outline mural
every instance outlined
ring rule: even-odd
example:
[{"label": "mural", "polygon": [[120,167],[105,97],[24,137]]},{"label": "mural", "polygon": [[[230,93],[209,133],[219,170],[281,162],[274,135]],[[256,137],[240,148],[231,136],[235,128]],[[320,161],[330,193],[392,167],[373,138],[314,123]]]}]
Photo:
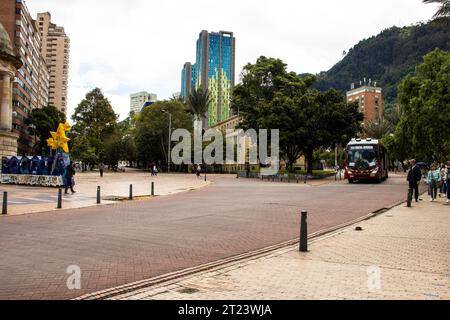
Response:
[{"label": "mural", "polygon": [[60,123],[56,132],[50,132],[52,137],[47,140],[48,145],[56,152],[55,156],[46,157],[38,156],[17,156],[3,157],[1,165],[2,172],[1,183],[47,186],[59,186],[63,185],[63,175],[67,166],[70,164],[68,141],[71,141],[66,136],[66,132],[70,130],[70,125],[67,123],[64,124]]}]

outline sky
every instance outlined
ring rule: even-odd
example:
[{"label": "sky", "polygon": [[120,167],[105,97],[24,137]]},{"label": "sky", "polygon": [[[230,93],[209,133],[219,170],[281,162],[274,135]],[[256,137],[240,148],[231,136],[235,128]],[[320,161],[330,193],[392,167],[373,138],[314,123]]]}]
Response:
[{"label": "sky", "polygon": [[195,62],[195,51],[196,41],[201,30],[216,31],[233,31],[236,39],[236,82],[243,67],[249,62],[254,63],[260,55],[279,58],[288,64],[289,71],[316,73],[328,70],[343,57],[343,50],[347,51],[361,40],[368,38],[392,26],[403,26],[430,19],[437,9],[436,5],[424,5],[421,0],[327,0],[315,1],[293,0],[194,0],[188,1],[176,0],[27,0],[26,4],[33,18],[39,12],[51,12],[52,22],[64,27],[71,40],[68,96],[68,117],[70,117],[87,92],[96,87],[101,88],[121,120],[128,116],[130,105],[130,93],[145,91],[157,94],[159,100],[169,98],[175,93],[181,91],[181,70],[185,62]]}]

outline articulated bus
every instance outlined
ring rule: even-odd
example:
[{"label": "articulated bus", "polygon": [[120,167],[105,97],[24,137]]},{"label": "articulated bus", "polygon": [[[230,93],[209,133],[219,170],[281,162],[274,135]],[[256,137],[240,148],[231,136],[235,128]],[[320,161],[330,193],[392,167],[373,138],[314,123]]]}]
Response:
[{"label": "articulated bus", "polygon": [[345,175],[345,179],[348,179],[349,183],[353,183],[355,181],[372,181],[381,182],[388,179],[389,169],[389,163],[388,154],[386,148],[377,140],[368,138],[370,139],[354,139],[347,145],[346,150]]}]

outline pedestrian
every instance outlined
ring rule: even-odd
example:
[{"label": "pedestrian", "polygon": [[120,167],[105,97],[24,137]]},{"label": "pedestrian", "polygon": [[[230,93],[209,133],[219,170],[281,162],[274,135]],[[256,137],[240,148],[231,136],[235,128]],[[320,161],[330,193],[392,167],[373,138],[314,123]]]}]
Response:
[{"label": "pedestrian", "polygon": [[446,165],[445,183],[446,185],[447,198],[446,203],[449,204],[450,204],[450,161],[448,161]]},{"label": "pedestrian", "polygon": [[105,166],[103,162],[100,162],[99,166],[100,176],[101,177],[103,177],[104,170]]},{"label": "pedestrian", "polygon": [[441,179],[441,186],[439,192],[439,197],[446,197],[447,191],[446,179],[447,169],[445,164],[442,164],[441,167],[440,171]]},{"label": "pedestrian", "polygon": [[202,172],[201,166],[199,163],[196,168],[196,174],[197,178],[201,178],[201,170]]},{"label": "pedestrian", "polygon": [[411,159],[410,162],[411,168],[408,173],[407,178],[408,183],[409,181],[409,189],[412,189],[414,192],[415,201],[417,202],[423,200],[419,198],[419,188],[418,184],[421,180],[422,176],[421,170],[417,163],[415,159]]},{"label": "pedestrian", "polygon": [[68,166],[66,167],[64,175],[65,181],[65,194],[68,194],[69,187],[72,193],[72,194],[76,193],[73,188],[75,184],[74,174],[75,175],[74,163],[70,162]]},{"label": "pedestrian", "polygon": [[441,179],[440,170],[435,162],[431,165],[431,169],[428,173],[426,181],[428,185],[429,193],[431,202],[435,201],[437,197],[438,190],[440,186]]},{"label": "pedestrian", "polygon": [[154,176],[157,176],[158,175],[158,171],[156,163],[155,165],[154,163],[152,171]]}]

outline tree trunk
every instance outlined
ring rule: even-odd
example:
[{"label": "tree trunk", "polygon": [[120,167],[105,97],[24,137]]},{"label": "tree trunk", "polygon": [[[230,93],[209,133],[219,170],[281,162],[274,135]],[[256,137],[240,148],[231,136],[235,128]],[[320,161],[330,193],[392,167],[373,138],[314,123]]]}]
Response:
[{"label": "tree trunk", "polygon": [[307,174],[313,174],[313,150],[307,150],[306,154],[307,168]]}]

